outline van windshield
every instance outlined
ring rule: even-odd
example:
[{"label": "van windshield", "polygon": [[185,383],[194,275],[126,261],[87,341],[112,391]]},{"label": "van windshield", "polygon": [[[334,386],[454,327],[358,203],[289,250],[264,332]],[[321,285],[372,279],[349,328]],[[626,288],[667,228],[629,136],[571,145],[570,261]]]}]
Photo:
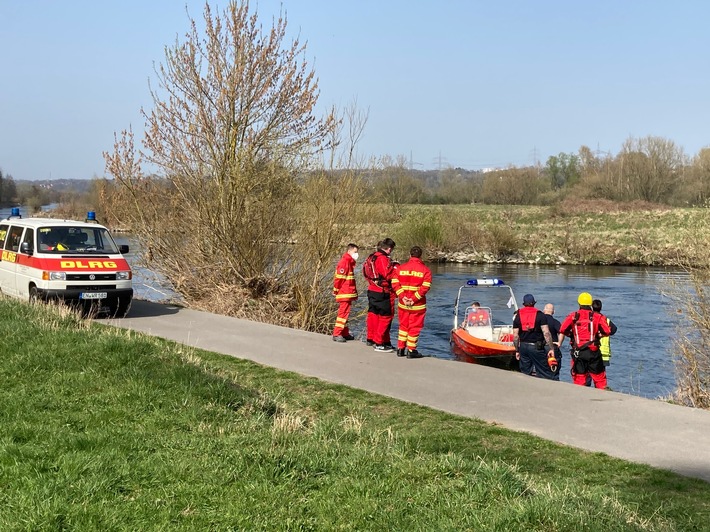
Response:
[{"label": "van windshield", "polygon": [[64,226],[51,226],[47,227],[40,227],[37,232],[38,251],[59,254],[70,252],[74,254],[115,254],[119,253],[118,248],[108,231],[102,227]]}]

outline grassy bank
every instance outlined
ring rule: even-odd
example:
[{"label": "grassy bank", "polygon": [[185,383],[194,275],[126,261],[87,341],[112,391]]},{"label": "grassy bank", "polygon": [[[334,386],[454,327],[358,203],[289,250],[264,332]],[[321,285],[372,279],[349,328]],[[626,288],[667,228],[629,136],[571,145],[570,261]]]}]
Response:
[{"label": "grassy bank", "polygon": [[705,530],[710,518],[710,484],[663,471],[573,449],[483,423],[242,361],[83,321],[64,311],[0,299],[0,320],[4,357],[0,372],[0,529],[5,530],[181,530]]},{"label": "grassy bank", "polygon": [[604,201],[568,203],[545,207],[533,206],[458,205],[440,206],[404,206],[396,212],[384,206],[374,211],[380,214],[357,235],[368,245],[380,235],[392,235],[400,249],[407,249],[415,243],[424,246],[432,259],[474,262],[519,262],[585,264],[654,265],[707,264],[708,256],[705,243],[710,239],[710,211],[705,208],[672,208],[643,203],[626,204]]}]

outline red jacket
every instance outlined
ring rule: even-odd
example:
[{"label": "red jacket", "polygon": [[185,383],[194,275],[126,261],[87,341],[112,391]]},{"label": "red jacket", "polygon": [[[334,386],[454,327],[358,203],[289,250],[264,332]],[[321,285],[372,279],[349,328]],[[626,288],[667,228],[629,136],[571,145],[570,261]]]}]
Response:
[{"label": "red jacket", "polygon": [[375,271],[381,281],[377,285],[373,280],[368,280],[368,291],[389,293],[391,289],[391,284],[394,273],[394,265],[390,258],[391,257],[382,251],[378,250],[376,253],[375,266]]},{"label": "red jacket", "polygon": [[355,301],[358,297],[354,273],[356,261],[347,251],[341,258],[336,267],[333,285],[333,291],[336,301]]},{"label": "red jacket", "polygon": [[601,337],[611,335],[611,329],[606,318],[603,314],[593,312],[590,307],[584,307],[576,311],[570,313],[561,324],[560,333],[566,336],[570,337],[570,342],[574,348],[588,348],[593,351],[598,351],[598,341]]},{"label": "red jacket", "polygon": [[541,329],[542,325],[547,325],[547,320],[543,312],[533,306],[523,306],[515,314],[513,322],[513,328],[518,329],[519,335],[519,341],[528,343],[540,341],[544,341],[544,334]]},{"label": "red jacket", "polygon": [[[392,286],[396,293],[399,301],[398,307],[405,310],[416,311],[426,310],[426,294],[429,290],[431,286],[432,276],[430,269],[426,266],[420,258],[410,257],[409,261],[400,265],[395,276],[392,280]],[[402,301],[405,296],[414,299],[414,304],[410,306],[406,305]]]}]

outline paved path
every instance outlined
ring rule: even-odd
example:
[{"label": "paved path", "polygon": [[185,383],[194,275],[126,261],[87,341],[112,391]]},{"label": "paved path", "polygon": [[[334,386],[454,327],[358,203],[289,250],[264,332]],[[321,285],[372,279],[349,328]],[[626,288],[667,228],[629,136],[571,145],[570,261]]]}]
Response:
[{"label": "paved path", "polygon": [[254,361],[261,364],[310,376],[468,417],[480,419],[568,445],[666,469],[710,482],[710,411],[693,409],[628,395],[533,378],[516,373],[475,365],[431,358],[412,360],[396,357],[394,353],[377,353],[360,341],[336,344],[327,336],[165,305],[135,300],[128,318],[121,320],[100,320],[106,323],[143,332],[207,350]]}]

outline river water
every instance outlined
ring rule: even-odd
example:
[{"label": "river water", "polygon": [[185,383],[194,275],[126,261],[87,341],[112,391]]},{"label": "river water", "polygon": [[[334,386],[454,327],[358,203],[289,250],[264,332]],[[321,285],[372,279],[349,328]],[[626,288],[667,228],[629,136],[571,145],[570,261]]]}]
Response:
[{"label": "river water", "polygon": [[[607,369],[609,385],[615,391],[652,398],[666,396],[675,389],[675,377],[672,359],[673,339],[676,333],[677,314],[668,298],[662,294],[668,291],[671,282],[683,282],[687,277],[685,273],[667,269],[638,268],[633,267],[503,265],[432,264],[433,279],[425,326],[420,337],[419,347],[422,352],[439,358],[455,360],[449,349],[449,332],[453,323],[453,310],[458,289],[467,279],[484,277],[501,279],[512,287],[519,305],[524,294],[532,292],[541,310],[547,302],[555,304],[555,317],[561,321],[578,307],[576,301],[579,293],[585,291],[603,301],[603,312],[618,326],[618,332],[611,338],[612,354],[611,364]],[[571,383],[569,349],[566,342],[562,349],[563,357],[561,380]]]}]

